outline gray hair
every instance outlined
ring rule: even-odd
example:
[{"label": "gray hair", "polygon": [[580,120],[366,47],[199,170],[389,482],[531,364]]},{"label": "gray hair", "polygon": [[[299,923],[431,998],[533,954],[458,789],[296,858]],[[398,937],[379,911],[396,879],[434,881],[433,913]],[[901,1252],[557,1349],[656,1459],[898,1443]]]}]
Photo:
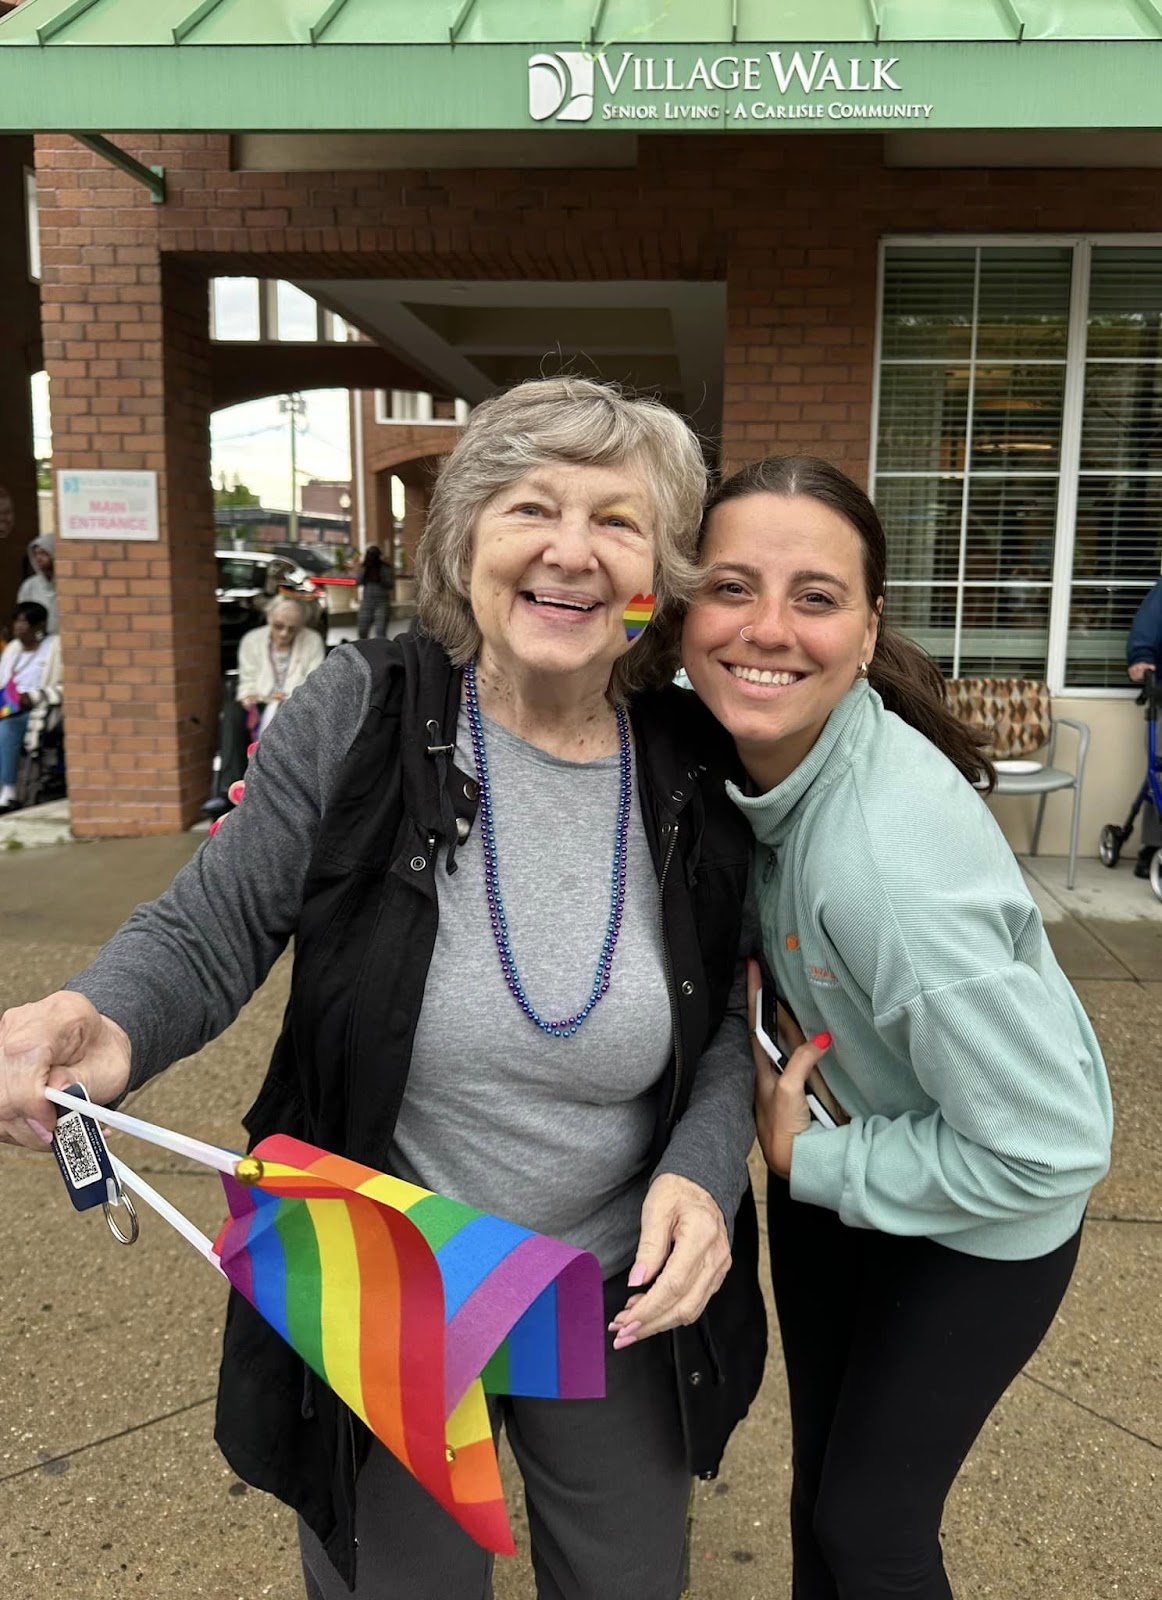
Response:
[{"label": "gray hair", "polygon": [[275,612],[281,609],[292,609],[297,615],[300,626],[306,626],[310,619],[312,602],[296,595],[279,592],[268,599],[265,608],[265,617],[268,624]]},{"label": "gray hair", "polygon": [[697,439],[683,419],[658,401],[630,396],[615,387],[568,375],[523,383],[476,406],[458,443],[446,458],[435,486],[416,560],[418,618],[425,631],[443,644],[454,664],[461,665],[478,651],[482,637],[471,607],[469,586],[474,526],[487,503],[534,468],[557,462],[624,467],[637,471],[651,497],[655,518],[655,616],[642,637],[615,663],[608,692],[617,702],[641,688],[669,681],[678,663],[678,634],[684,605],[697,589],[699,578],[695,557],[707,472]]}]

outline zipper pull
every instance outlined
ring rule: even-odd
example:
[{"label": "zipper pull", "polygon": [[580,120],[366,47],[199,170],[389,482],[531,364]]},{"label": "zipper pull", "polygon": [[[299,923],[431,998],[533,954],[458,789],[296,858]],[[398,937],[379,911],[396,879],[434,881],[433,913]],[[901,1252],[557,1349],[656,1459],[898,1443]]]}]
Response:
[{"label": "zipper pull", "polygon": [[776,862],[776,851],[768,846],[766,860],[762,869],[761,881],[764,886],[768,883],[773,873]]}]

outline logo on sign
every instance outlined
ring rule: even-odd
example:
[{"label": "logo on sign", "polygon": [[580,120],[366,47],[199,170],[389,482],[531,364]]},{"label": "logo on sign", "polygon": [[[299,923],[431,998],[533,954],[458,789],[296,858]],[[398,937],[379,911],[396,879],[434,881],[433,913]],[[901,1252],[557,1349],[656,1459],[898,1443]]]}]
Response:
[{"label": "logo on sign", "polygon": [[537,54],[529,58],[528,69],[529,114],[533,121],[586,122],[592,117],[594,106],[594,58],[579,50]]}]

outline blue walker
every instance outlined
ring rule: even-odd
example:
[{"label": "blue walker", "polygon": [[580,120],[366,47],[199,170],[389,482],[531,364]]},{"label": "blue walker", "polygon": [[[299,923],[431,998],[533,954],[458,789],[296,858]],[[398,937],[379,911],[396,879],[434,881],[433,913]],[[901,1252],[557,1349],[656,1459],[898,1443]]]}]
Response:
[{"label": "blue walker", "polygon": [[1109,869],[1117,865],[1122,848],[1132,832],[1139,812],[1145,807],[1142,825],[1142,849],[1153,849],[1149,873],[1150,886],[1157,899],[1162,900],[1162,776],[1162,757],[1159,752],[1157,729],[1160,691],[1157,687],[1154,669],[1149,669],[1142,682],[1142,696],[1146,709],[1148,762],[1144,780],[1124,825],[1108,824],[1102,829],[1099,845],[1100,860]]}]

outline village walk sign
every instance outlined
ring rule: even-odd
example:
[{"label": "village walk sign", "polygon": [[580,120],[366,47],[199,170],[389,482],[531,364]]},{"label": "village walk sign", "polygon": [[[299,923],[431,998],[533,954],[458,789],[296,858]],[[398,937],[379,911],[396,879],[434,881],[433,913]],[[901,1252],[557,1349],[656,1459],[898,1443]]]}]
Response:
[{"label": "village walk sign", "polygon": [[[692,23],[702,0],[677,0],[659,19],[643,2],[640,25],[596,45],[580,38],[594,3],[565,0],[552,8],[560,36],[537,37],[550,8],[511,0],[434,0],[409,10],[322,0],[27,0],[0,21],[0,132],[333,131],[541,131],[566,136],[572,130],[747,132],[856,131],[886,128],[1155,128],[1162,125],[1162,7],[1134,10],[1136,34],[1129,35],[1125,0],[1087,0],[1085,12],[1109,28],[1093,37],[1063,36],[1072,8],[1038,3],[1035,32],[997,36],[1004,17],[993,0],[933,0],[927,37],[870,36],[850,42],[823,24],[839,15],[829,0],[811,0],[823,37],[698,42]],[[771,5],[747,12],[775,27],[788,8]],[[664,39],[670,9],[684,43]],[[945,36],[932,37],[933,19],[948,19]]]},{"label": "village walk sign", "polygon": [[704,124],[928,122],[935,108],[933,102],[909,98],[901,78],[900,54],[844,55],[822,49],[784,48],[744,54],[639,54],[629,50],[540,52],[530,57],[528,65],[528,110],[533,122],[642,124],[700,123]]}]

